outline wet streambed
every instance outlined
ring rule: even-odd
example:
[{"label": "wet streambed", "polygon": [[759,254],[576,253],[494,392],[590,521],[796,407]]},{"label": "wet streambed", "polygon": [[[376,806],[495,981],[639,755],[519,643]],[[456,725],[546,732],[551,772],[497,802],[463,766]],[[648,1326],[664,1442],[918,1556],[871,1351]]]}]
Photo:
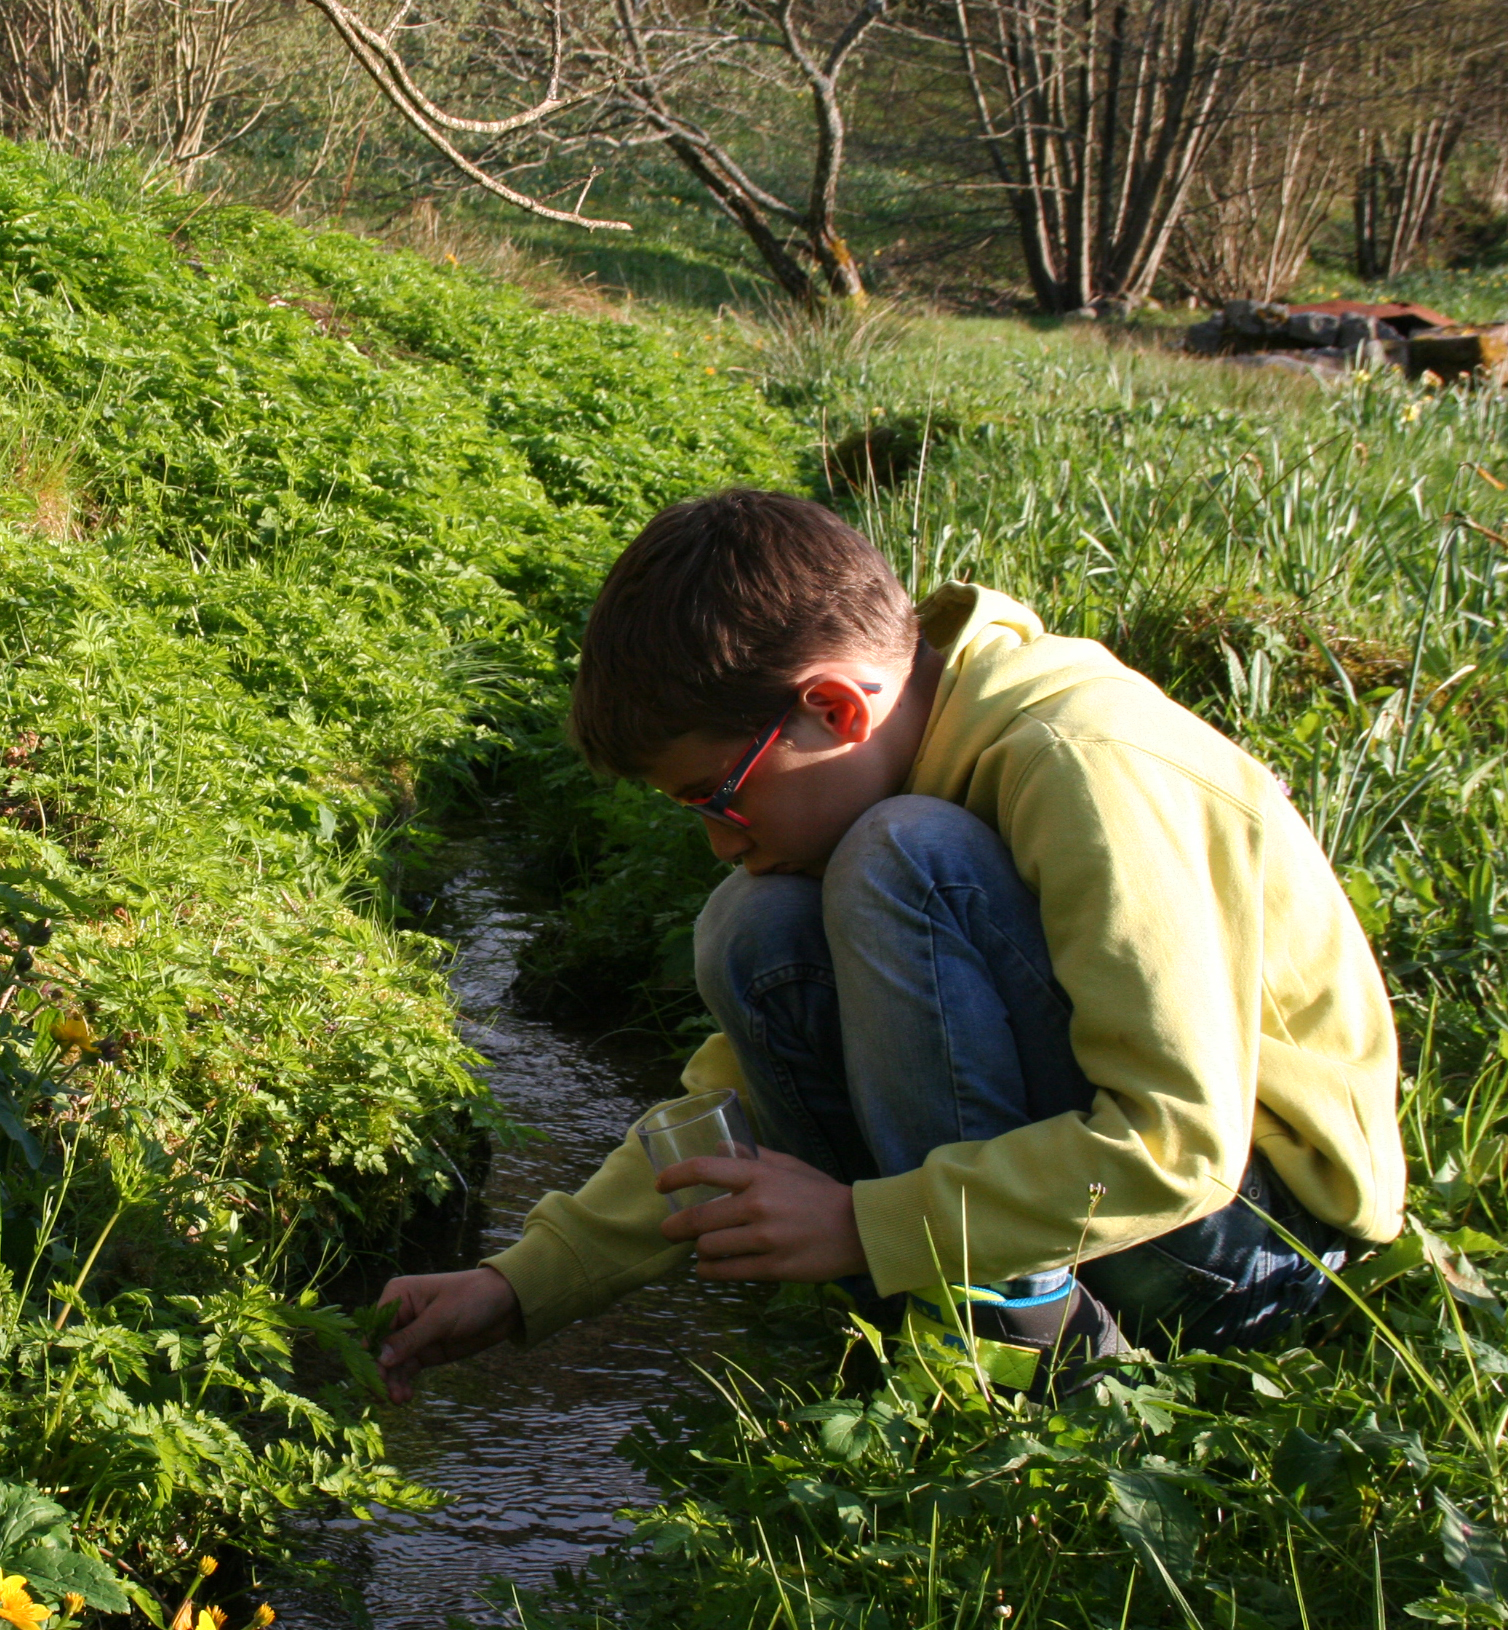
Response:
[{"label": "wet streambed", "polygon": [[[538,1585],[562,1562],[577,1563],[627,1530],[614,1511],[654,1498],[646,1480],[611,1451],[643,1411],[688,1375],[684,1361],[734,1349],[753,1304],[750,1292],[705,1287],[687,1273],[557,1336],[528,1355],[507,1346],[426,1375],[414,1404],[381,1411],[390,1460],[408,1476],[454,1495],[451,1505],[429,1517],[327,1522],[317,1533],[318,1549],[336,1563],[342,1582],[359,1590],[376,1630],[434,1630],[451,1613],[464,1613],[478,1625],[507,1622],[476,1602],[476,1585],[498,1574]],[[495,1154],[484,1191],[474,1198],[482,1217],[478,1255],[491,1254],[517,1238],[525,1212],[543,1191],[578,1187],[646,1106],[676,1091],[674,1067],[513,1014],[506,997],[524,919],[514,906],[517,890],[498,838],[485,830],[456,842],[441,863],[454,868],[425,925],[458,945],[454,981],[469,1043],[489,1059],[488,1081],[514,1119],[547,1134],[550,1140]],[[328,1630],[358,1622],[351,1614],[300,1594],[274,1600],[280,1623],[302,1630]]]}]

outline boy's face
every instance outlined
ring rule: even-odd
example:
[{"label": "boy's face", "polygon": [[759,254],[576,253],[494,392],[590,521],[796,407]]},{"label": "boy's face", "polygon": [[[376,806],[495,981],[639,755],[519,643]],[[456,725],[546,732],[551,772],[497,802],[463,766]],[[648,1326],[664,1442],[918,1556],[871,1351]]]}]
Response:
[{"label": "boy's face", "polygon": [[[920,696],[911,674],[864,663],[840,663],[807,678],[795,689],[796,701],[779,735],[754,766],[729,806],[747,826],[703,817],[708,839],[719,860],[741,864],[753,874],[798,873],[820,876],[839,841],[858,817],[876,803],[901,791],[926,724],[935,682]],[[645,776],[648,783],[680,801],[708,796],[722,785],[751,742],[697,730],[675,740],[656,759]]]}]

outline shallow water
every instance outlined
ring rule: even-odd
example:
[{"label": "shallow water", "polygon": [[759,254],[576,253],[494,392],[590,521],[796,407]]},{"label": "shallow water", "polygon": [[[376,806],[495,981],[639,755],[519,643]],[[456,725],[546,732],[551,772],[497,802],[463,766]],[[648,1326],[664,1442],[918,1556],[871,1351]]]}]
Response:
[{"label": "shallow water", "polygon": [[[455,1496],[448,1508],[424,1517],[382,1517],[374,1524],[345,1519],[320,1526],[317,1549],[336,1563],[343,1582],[359,1590],[376,1630],[436,1630],[450,1613],[464,1613],[478,1626],[508,1622],[477,1603],[476,1585],[500,1574],[535,1585],[629,1530],[614,1512],[655,1498],[645,1479],[611,1451],[644,1409],[688,1378],[686,1362],[736,1348],[754,1306],[752,1293],[703,1286],[688,1273],[640,1293],[601,1318],[570,1328],[527,1355],[505,1347],[427,1374],[414,1404],[381,1410],[390,1460],[406,1475]],[[528,1207],[546,1190],[578,1187],[646,1106],[677,1091],[674,1067],[513,1014],[506,999],[524,919],[514,906],[518,885],[496,840],[485,832],[457,842],[439,864],[454,869],[425,924],[458,946],[454,978],[468,1042],[489,1059],[488,1082],[515,1120],[549,1135],[514,1151],[495,1151],[488,1181],[476,1202],[483,1211],[479,1256],[497,1251],[518,1237]],[[299,1593],[273,1599],[281,1623],[302,1630],[333,1630],[361,1622],[351,1613]]]}]

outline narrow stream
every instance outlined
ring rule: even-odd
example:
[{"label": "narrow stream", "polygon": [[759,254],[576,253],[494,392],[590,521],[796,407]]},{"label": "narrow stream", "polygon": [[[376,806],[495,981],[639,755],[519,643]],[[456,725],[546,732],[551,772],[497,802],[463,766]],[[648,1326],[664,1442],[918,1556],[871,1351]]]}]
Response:
[{"label": "narrow stream", "polygon": [[[345,1518],[322,1525],[316,1541],[346,1584],[359,1590],[376,1630],[436,1630],[452,1612],[485,1626],[508,1622],[478,1603],[474,1590],[486,1579],[504,1574],[524,1584],[546,1583],[560,1563],[577,1563],[629,1529],[614,1515],[621,1507],[653,1501],[647,1481],[611,1451],[643,1411],[688,1376],[686,1359],[704,1361],[736,1347],[754,1307],[751,1292],[703,1286],[690,1275],[650,1288],[597,1319],[568,1329],[529,1354],[502,1347],[459,1365],[427,1372],[415,1403],[381,1411],[390,1460],[405,1474],[454,1496],[447,1508],[422,1518],[384,1516],[371,1524]],[[451,874],[425,924],[459,948],[453,979],[468,1042],[488,1059],[487,1081],[513,1118],[549,1137],[494,1156],[484,1193],[480,1256],[495,1252],[518,1237],[525,1212],[544,1191],[578,1187],[644,1108],[676,1091],[674,1068],[513,1013],[506,997],[524,921],[498,836],[482,827],[436,859]],[[301,1593],[273,1603],[290,1630],[343,1630],[358,1618]]]}]

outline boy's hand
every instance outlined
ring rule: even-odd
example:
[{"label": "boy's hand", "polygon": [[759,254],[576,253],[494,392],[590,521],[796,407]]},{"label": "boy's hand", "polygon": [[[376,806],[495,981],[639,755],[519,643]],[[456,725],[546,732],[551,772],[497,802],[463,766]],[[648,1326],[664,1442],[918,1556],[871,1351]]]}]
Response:
[{"label": "boy's hand", "polygon": [[675,1242],[697,1240],[698,1276],[711,1280],[751,1280],[816,1283],[867,1271],[868,1265],[853,1213],[852,1189],[799,1159],[761,1147],[759,1161],[699,1156],[659,1173],[655,1186],[663,1193],[699,1183],[729,1189],[730,1194],[672,1214],[660,1226],[665,1237]]},{"label": "boy's hand", "polygon": [[395,1278],[385,1286],[378,1305],[398,1304],[391,1326],[377,1359],[379,1372],[393,1403],[409,1402],[414,1394],[413,1381],[422,1368],[456,1361],[500,1342],[515,1332],[520,1322],[518,1300],[509,1281],[494,1269],[484,1266],[472,1270]]}]

